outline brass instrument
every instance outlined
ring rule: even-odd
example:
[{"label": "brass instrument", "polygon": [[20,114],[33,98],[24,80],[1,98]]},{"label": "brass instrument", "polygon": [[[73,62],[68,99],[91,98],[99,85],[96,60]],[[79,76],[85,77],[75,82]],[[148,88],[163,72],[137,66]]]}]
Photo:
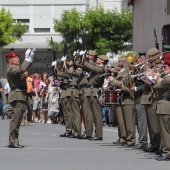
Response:
[{"label": "brass instrument", "polygon": [[122,53],[119,58],[119,61],[121,59],[125,59],[130,63],[134,62],[135,61],[139,58],[139,54],[137,52],[133,51],[128,51],[123,53]]},{"label": "brass instrument", "polygon": [[138,64],[130,66],[133,68],[131,69],[135,69],[142,66],[143,64],[144,66],[148,64],[148,62],[149,62],[155,59],[161,59],[163,55],[170,52],[170,51],[165,51],[167,52],[163,52],[154,56],[155,57],[152,57]]}]

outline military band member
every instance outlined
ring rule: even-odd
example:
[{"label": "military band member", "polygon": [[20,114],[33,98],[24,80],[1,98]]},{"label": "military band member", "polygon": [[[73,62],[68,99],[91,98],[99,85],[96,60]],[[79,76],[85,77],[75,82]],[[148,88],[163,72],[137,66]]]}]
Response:
[{"label": "military band member", "polygon": [[[145,107],[146,114],[147,118],[148,128],[150,139],[150,146],[146,149],[144,150],[147,152],[154,152],[159,150],[160,146],[160,134],[158,122],[158,118],[156,114],[156,102],[157,104],[156,98],[152,97],[153,92],[152,88],[149,84],[145,84],[144,91],[142,95],[141,104],[143,104]],[[151,48],[147,53],[149,61],[149,66],[155,73],[157,58],[156,56],[160,53],[158,49],[154,48]]]},{"label": "military band member", "polygon": [[[116,141],[112,143],[118,145],[122,145],[126,144],[126,138],[127,134],[125,126],[125,122],[123,112],[123,110],[121,106],[121,103],[117,103],[119,104],[114,105],[114,110],[116,115],[118,128],[118,137],[119,137],[117,141]],[[109,78],[110,80],[110,85],[117,84],[112,88],[114,89],[123,87],[122,86],[122,84],[118,81],[122,79],[122,77],[118,78],[118,80],[113,77],[110,76]],[[122,63],[120,62],[119,61],[116,67],[118,74],[117,76],[121,76],[119,75],[125,70]]]},{"label": "military band member", "polygon": [[65,65],[66,63],[64,59],[64,61],[58,60],[57,63],[57,67],[55,71],[55,73],[57,76],[57,77],[61,78],[61,89],[62,89],[60,97],[61,104],[64,118],[64,123],[66,128],[66,132],[65,133],[60,135],[60,137],[68,137],[72,135],[73,131],[73,127],[71,117],[70,111],[70,107],[68,99],[68,80],[70,77],[70,75],[66,74],[64,70]]},{"label": "military band member", "polygon": [[160,161],[170,161],[170,89],[169,91],[170,83],[170,53],[168,53],[164,55],[164,61],[163,70],[165,75],[162,79],[159,73],[155,73],[154,76],[155,80],[156,78],[156,83],[153,87],[153,88],[158,94],[158,101],[157,105],[156,114],[158,117],[158,121],[160,129],[161,142],[162,150],[163,151],[162,156],[158,157],[157,160]]},{"label": "military band member", "polygon": [[[83,67],[82,60],[83,58],[81,57],[87,57],[88,54],[84,54],[87,52],[85,51],[81,51],[80,54],[81,58],[79,60],[76,56],[74,59],[74,63],[79,70],[81,69],[81,73],[79,77],[78,78],[77,82],[79,90],[79,97],[81,108],[82,114],[84,125],[84,129],[85,129],[83,134],[77,139],[87,139],[92,137],[88,136],[87,135],[86,131],[88,131],[88,116],[86,114],[86,110],[85,103],[87,103],[87,99],[84,95],[84,92],[88,83],[88,79],[89,75],[87,72],[88,71],[85,71]],[[81,63],[80,61],[81,59]]]},{"label": "military band member", "polygon": [[[137,75],[142,73],[144,65],[142,65],[138,68],[136,68],[136,72],[135,73],[137,77],[134,78],[134,81],[135,85],[130,89],[134,91],[134,95],[135,109],[137,123],[138,135],[138,144],[136,145],[136,149],[143,149],[147,148],[147,121],[145,109],[144,105],[141,104],[141,98],[144,88],[144,82],[140,79],[141,77],[142,76],[138,77]],[[136,64],[144,63],[143,62],[146,54],[141,52],[142,53],[137,53],[139,54],[139,58],[137,59]]]},{"label": "military band member", "polygon": [[9,83],[11,90],[8,97],[8,102],[9,102],[12,109],[12,118],[10,123],[9,136],[9,148],[23,148],[24,146],[19,145],[19,130],[23,114],[25,112],[27,103],[27,86],[26,79],[24,73],[24,72],[28,70],[33,60],[35,49],[28,49],[25,53],[25,59],[20,68],[19,64],[19,60],[18,53],[15,52],[11,52],[6,55],[7,67],[6,72],[7,70],[7,79]]},{"label": "military band member", "polygon": [[79,138],[81,135],[81,122],[80,111],[79,94],[78,86],[77,82],[78,78],[81,74],[81,70],[79,69],[74,69],[73,67],[73,63],[74,62],[70,61],[67,67],[69,68],[65,70],[65,73],[71,76],[69,79],[70,80],[69,83],[67,91],[68,95],[68,99],[70,111],[71,118],[73,130],[73,132],[71,136],[68,137],[73,138]]},{"label": "military band member", "polygon": [[[85,106],[87,111],[86,111],[88,118],[88,124],[86,130],[87,136],[92,137],[87,139],[90,140],[102,140],[103,138],[102,120],[101,107],[99,104],[97,97],[97,93],[99,89],[100,86],[101,88],[103,83],[102,81],[103,77],[99,77],[100,75],[104,73],[104,66],[108,61],[108,57],[104,55],[101,55],[97,56],[96,63],[92,60],[90,60],[90,57],[94,59],[94,56],[98,54],[94,51],[90,50],[89,53],[89,61],[85,61],[83,64],[84,68],[90,72],[89,83],[88,81],[87,87],[84,92],[84,96],[86,97],[88,103],[84,104],[84,108]],[[95,132],[96,132],[95,136],[93,136],[93,122],[95,126]]]}]

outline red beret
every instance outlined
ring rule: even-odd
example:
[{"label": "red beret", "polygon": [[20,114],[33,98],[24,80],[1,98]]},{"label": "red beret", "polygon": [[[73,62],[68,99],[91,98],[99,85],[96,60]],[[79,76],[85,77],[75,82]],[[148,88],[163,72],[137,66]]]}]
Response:
[{"label": "red beret", "polygon": [[6,60],[13,58],[18,56],[18,53],[16,52],[11,52],[6,55]]},{"label": "red beret", "polygon": [[170,65],[170,53],[166,53],[163,57],[164,63],[165,66],[167,64]]}]

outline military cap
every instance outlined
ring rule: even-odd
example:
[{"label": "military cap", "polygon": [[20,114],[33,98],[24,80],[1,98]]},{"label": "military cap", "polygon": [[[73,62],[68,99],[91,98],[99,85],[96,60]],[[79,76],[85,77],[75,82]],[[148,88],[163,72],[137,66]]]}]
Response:
[{"label": "military cap", "polygon": [[163,57],[164,63],[165,66],[167,64],[170,65],[170,53],[166,53]]},{"label": "military cap", "polygon": [[90,50],[89,49],[88,54],[93,56],[98,55],[96,51],[92,50]]},{"label": "military cap", "polygon": [[148,50],[147,55],[150,56],[155,55],[160,53],[160,51],[156,48],[150,48],[152,49]]},{"label": "military cap", "polygon": [[170,45],[164,45],[163,47],[163,51],[170,51]]},{"label": "military cap", "polygon": [[100,60],[108,61],[110,59],[105,55],[99,55],[98,58],[102,59]]},{"label": "military cap", "polygon": [[6,55],[6,60],[13,58],[18,56],[18,53],[16,52],[11,52]]}]

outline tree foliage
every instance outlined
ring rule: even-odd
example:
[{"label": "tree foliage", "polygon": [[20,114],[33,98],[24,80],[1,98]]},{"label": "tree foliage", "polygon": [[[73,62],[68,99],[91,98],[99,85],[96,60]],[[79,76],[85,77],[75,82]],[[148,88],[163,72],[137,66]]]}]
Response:
[{"label": "tree foliage", "polygon": [[21,39],[22,35],[26,32],[27,28],[27,26],[23,25],[21,25],[21,22],[16,24],[13,23],[13,21],[12,16],[10,12],[5,10],[3,7],[0,11],[0,47],[2,47],[10,43],[12,43],[16,41],[17,39]]},{"label": "tree foliage", "polygon": [[72,44],[70,49],[70,53],[71,52],[77,49],[75,39],[79,40],[83,40],[84,45],[83,46],[82,41],[80,41],[81,46],[80,50],[85,46],[87,50],[92,49],[97,50],[99,54],[104,54],[107,52],[113,52],[117,53],[120,51],[130,50],[130,46],[126,44],[131,40],[132,36],[132,10],[128,9],[123,9],[120,13],[116,10],[108,10],[106,11],[102,8],[98,8],[94,9],[90,9],[83,13],[79,13],[75,8],[70,11],[64,11],[62,15],[60,20],[54,20],[54,28],[56,32],[60,32],[63,37],[66,44]]}]

